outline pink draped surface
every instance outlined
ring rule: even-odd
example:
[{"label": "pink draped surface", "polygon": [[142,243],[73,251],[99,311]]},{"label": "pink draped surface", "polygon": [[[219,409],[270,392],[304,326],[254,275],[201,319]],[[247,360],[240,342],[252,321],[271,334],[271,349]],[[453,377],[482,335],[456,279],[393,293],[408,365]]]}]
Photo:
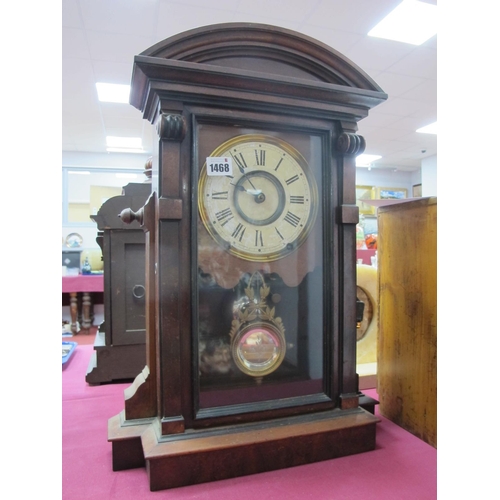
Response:
[{"label": "pink draped surface", "polygon": [[[370,452],[282,470],[157,492],[150,492],[146,468],[112,472],[111,444],[107,442],[107,420],[123,410],[123,391],[130,384],[113,384],[90,387],[84,379],[93,349],[92,345],[79,345],[62,372],[62,448],[63,470],[62,499],[67,500],[142,500],[147,499],[164,500],[308,500],[352,499],[385,500],[428,500],[437,498],[437,454],[435,449],[383,417],[377,426],[376,449]],[[366,390],[364,394],[377,398],[375,390]]]},{"label": "pink draped surface", "polygon": [[81,292],[103,292],[104,288],[103,274],[99,275],[89,275],[67,276],[62,276],[62,293]]}]

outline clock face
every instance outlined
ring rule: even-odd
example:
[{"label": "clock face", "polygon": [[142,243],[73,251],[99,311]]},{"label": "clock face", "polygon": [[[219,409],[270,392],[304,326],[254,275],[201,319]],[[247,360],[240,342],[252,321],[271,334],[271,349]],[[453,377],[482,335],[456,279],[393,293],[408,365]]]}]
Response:
[{"label": "clock face", "polygon": [[286,142],[272,136],[249,134],[236,137],[222,144],[211,154],[209,158],[221,158],[225,165],[232,165],[232,173],[214,171],[213,164],[205,164],[200,175],[198,196],[200,216],[208,232],[223,249],[240,258],[251,261],[272,261],[284,257],[297,249],[306,238],[313,226],[317,211],[317,187],[306,161],[298,151]]}]

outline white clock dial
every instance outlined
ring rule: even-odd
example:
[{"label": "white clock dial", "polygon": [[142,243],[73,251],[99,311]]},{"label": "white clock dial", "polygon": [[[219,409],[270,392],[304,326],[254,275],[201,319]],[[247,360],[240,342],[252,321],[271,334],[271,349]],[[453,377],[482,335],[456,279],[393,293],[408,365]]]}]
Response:
[{"label": "white clock dial", "polygon": [[317,188],[306,161],[292,146],[274,137],[261,135],[245,135],[234,138],[223,144],[212,153],[211,157],[229,157],[232,161],[232,175],[208,176],[204,165],[200,176],[199,189],[199,206],[202,219],[207,229],[214,239],[230,253],[251,261],[271,261],[283,257],[296,249],[305,239],[313,224],[317,209]]}]

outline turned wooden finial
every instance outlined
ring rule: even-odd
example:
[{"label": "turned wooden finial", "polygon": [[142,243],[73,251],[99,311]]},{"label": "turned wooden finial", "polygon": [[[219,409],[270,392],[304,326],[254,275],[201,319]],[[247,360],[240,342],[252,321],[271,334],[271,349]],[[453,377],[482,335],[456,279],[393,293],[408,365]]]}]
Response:
[{"label": "turned wooden finial", "polygon": [[143,208],[140,209],[136,212],[129,208],[126,208],[118,215],[125,224],[130,224],[134,221],[138,221],[140,225],[143,225]]},{"label": "turned wooden finial", "polygon": [[152,164],[153,162],[152,157],[150,157],[145,164],[144,169],[144,173],[146,177],[146,180],[143,182],[149,182],[149,184],[152,180]]}]

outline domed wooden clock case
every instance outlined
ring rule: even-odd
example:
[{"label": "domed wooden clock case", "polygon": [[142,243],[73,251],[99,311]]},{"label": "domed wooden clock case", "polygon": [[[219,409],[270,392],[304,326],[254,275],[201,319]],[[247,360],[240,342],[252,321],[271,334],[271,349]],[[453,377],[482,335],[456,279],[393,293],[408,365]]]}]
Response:
[{"label": "domed wooden clock case", "polygon": [[153,162],[152,193],[142,210],[122,212],[122,220],[138,220],[146,235],[146,367],[125,392],[125,410],[108,421],[108,439],[112,444],[113,470],[146,466],[152,491],[289,467],[375,449],[376,417],[360,407],[356,371],[356,262],[355,227],[359,217],[355,197],[355,157],[364,150],[364,139],[356,133],[358,121],[387,97],[366,74],[338,52],[313,39],[289,30],[265,25],[238,23],[209,26],[185,32],[159,43],[135,57],[130,101],[158,131],[158,148]]}]

